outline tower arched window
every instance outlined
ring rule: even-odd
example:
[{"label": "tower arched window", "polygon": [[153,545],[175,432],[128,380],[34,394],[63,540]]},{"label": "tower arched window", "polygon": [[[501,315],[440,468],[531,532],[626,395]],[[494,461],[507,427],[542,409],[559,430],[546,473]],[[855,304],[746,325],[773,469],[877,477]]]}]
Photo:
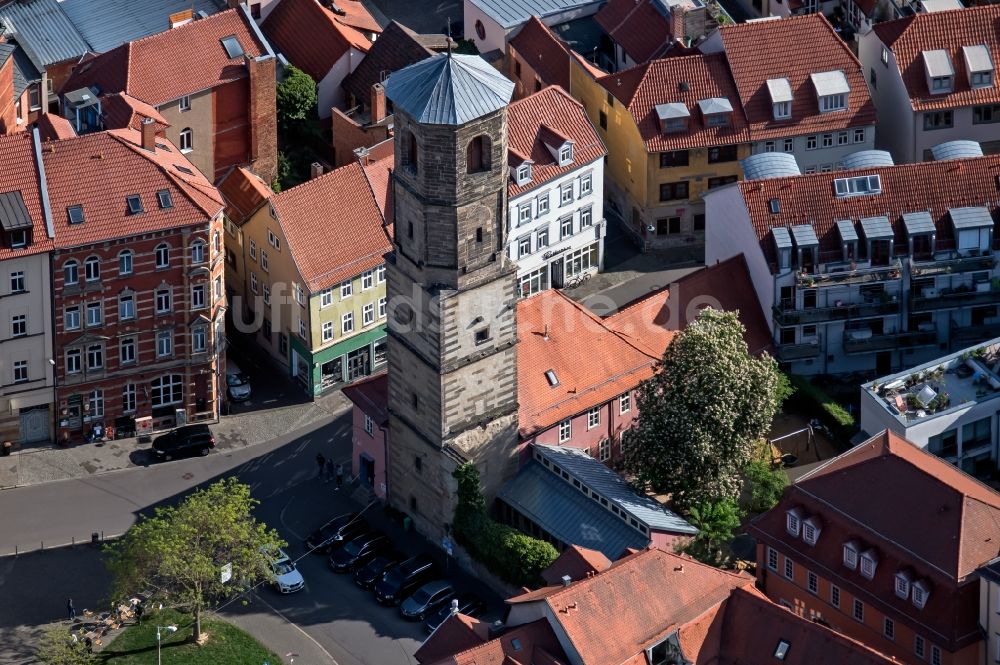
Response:
[{"label": "tower arched window", "polygon": [[485,135],[480,135],[473,138],[470,142],[467,148],[467,173],[475,173],[486,172],[491,170],[491,143],[489,138]]},{"label": "tower arched window", "polygon": [[403,137],[403,146],[402,157],[404,166],[408,167],[412,172],[416,173],[418,164],[418,147],[415,135],[408,130]]}]

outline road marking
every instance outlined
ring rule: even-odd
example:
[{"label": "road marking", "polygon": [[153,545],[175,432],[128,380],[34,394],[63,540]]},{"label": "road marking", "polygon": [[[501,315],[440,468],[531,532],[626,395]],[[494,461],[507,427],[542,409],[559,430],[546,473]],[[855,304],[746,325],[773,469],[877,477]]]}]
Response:
[{"label": "road marking", "polygon": [[338,665],[337,661],[331,655],[320,643],[297,624],[289,619],[282,613],[271,605],[259,594],[254,598],[262,603],[282,619],[292,626],[313,643],[329,658],[332,665]]}]

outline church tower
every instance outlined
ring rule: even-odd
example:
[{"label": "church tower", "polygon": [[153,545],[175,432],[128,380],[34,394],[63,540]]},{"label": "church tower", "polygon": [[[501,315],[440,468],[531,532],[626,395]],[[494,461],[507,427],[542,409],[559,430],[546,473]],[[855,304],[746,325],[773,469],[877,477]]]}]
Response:
[{"label": "church tower", "polygon": [[387,462],[390,504],[411,516],[420,532],[439,539],[453,518],[456,483],[450,475],[457,465],[470,460],[478,466],[488,499],[494,495],[501,483],[516,471],[517,416],[516,303],[516,266],[506,258],[507,164],[507,111],[514,85],[479,57],[448,54],[437,55],[392,74],[386,84],[386,96],[393,104],[395,129],[394,216],[394,257],[387,262],[390,448]]}]

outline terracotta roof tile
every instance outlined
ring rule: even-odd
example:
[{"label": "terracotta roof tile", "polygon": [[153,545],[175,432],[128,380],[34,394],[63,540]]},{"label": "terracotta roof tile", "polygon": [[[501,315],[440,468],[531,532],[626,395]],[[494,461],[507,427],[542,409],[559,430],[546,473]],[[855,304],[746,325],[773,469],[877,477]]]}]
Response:
[{"label": "terracotta roof tile", "polygon": [[557,585],[562,584],[562,578],[567,575],[573,580],[585,579],[589,574],[601,572],[610,567],[612,563],[602,552],[570,544],[560,555],[542,574],[543,580],[549,585]]},{"label": "terracotta roof tile", "polygon": [[79,66],[61,90],[65,92],[96,85],[102,94],[121,92],[155,106],[247,76],[244,57],[229,58],[220,40],[235,35],[247,56],[257,57],[267,53],[266,46],[259,41],[240,10],[232,9],[147,37],[126,43]]},{"label": "terracotta roof tile", "polygon": [[634,62],[643,63],[663,56],[672,45],[671,20],[657,6],[657,0],[611,0],[595,14],[594,19],[615,42],[620,45]]},{"label": "terracotta roof tile", "polygon": [[435,663],[447,659],[455,654],[472,649],[481,645],[488,641],[488,626],[483,622],[471,617],[461,614],[456,614],[446,619],[423,643],[414,654],[414,658],[421,664]]},{"label": "terracotta roof tile", "polygon": [[[598,79],[599,83],[627,107],[638,126],[648,152],[656,152],[743,143],[749,142],[748,124],[740,106],[738,93],[730,75],[724,54],[691,55],[663,58]],[[663,103],[683,103],[691,114],[687,131],[666,133],[660,131],[655,106]],[[708,127],[697,103],[708,98],[726,98],[735,110],[728,126]]]},{"label": "terracotta roof tile", "polygon": [[386,396],[388,392],[388,377],[386,372],[382,372],[368,377],[344,387],[342,391],[345,397],[349,400],[365,414],[372,418],[377,424],[382,425],[388,423],[388,412]]},{"label": "terracotta roof tile", "polygon": [[32,132],[27,131],[0,136],[0,193],[19,192],[32,222],[32,243],[23,249],[13,249],[5,245],[0,246],[0,260],[8,259],[51,251],[54,245],[52,240],[48,238],[42,205],[38,172],[35,156]]},{"label": "terracotta roof tile", "polygon": [[243,167],[235,167],[220,180],[217,186],[226,203],[225,214],[232,223],[241,227],[273,194],[273,190],[255,174]]},{"label": "terracotta roof tile", "polygon": [[[1000,155],[959,160],[937,161],[741,182],[736,185],[742,194],[762,251],[769,262],[775,261],[774,242],[770,233],[772,228],[792,225],[811,224],[820,243],[820,257],[841,257],[841,243],[835,224],[836,220],[855,220],[876,216],[887,216],[894,230],[896,243],[904,247],[907,238],[902,218],[904,213],[928,210],[937,227],[937,249],[954,248],[954,235],[948,212],[950,208],[985,205],[996,216],[997,178],[1000,173]],[[880,175],[881,194],[837,197],[834,191],[834,179],[862,175]],[[769,201],[778,200],[780,212],[772,215]]]},{"label": "terracotta roof tile", "polygon": [[384,256],[391,248],[378,205],[360,164],[355,162],[273,196],[271,202],[287,240],[298,270],[311,293],[315,293],[384,263]]},{"label": "terracotta roof tile", "polygon": [[[508,107],[508,139],[510,150],[532,160],[532,180],[524,185],[517,185],[513,178],[508,183],[508,196],[513,197],[535,188],[557,177],[602,158],[606,153],[606,149],[590,121],[583,106],[562,89],[556,86],[552,86],[515,102]],[[574,141],[574,157],[571,164],[561,167],[546,146],[544,138],[549,135],[563,138],[553,147],[557,149],[565,139]]]},{"label": "terracotta roof tile", "polygon": [[[788,136],[820,130],[828,131],[875,124],[875,112],[861,64],[822,14],[816,13],[798,17],[743,23],[720,27],[726,55],[754,140]],[[847,111],[820,114],[816,92],[810,74],[837,70],[844,71],[850,88]],[[781,78],[788,79],[793,97],[790,120],[775,121],[767,80]]]},{"label": "terracotta roof tile", "polygon": [[[921,633],[950,651],[980,640],[977,601],[968,599],[970,590],[978,600],[978,592],[965,583],[978,567],[1000,554],[1000,495],[940,458],[891,433],[885,431],[805,475],[788,488],[779,506],[752,522],[748,530],[761,541],[791,555],[807,567],[827,570],[835,584]],[[806,515],[816,515],[823,523],[817,546],[807,547],[785,531],[785,512],[799,506]],[[879,562],[871,582],[843,565],[843,544],[856,539],[860,549],[875,548]],[[923,610],[895,595],[895,574],[904,568],[912,572],[914,580],[928,580],[931,590]],[[911,519],[897,519],[904,512]]]},{"label": "terracotta roof tile", "polygon": [[41,139],[44,141],[65,139],[75,137],[77,134],[70,121],[54,113],[45,113],[40,116],[37,123]]},{"label": "terracotta roof tile", "polygon": [[367,159],[363,159],[361,163],[366,177],[387,226],[392,226],[394,215],[392,173],[394,166],[394,141],[390,138],[368,149]]},{"label": "terracotta roof tile", "polygon": [[101,97],[101,107],[104,125],[105,129],[121,129],[128,128],[140,130],[143,118],[153,119],[157,124],[156,132],[161,132],[170,125],[154,107],[124,93],[117,93]]},{"label": "terracotta roof tile", "polygon": [[569,68],[570,48],[564,41],[557,36],[536,16],[531,16],[508,42],[509,47],[527,64],[535,71],[541,80],[543,86],[556,85],[566,90],[570,89],[570,72]]},{"label": "terracotta roof tile", "polygon": [[[321,81],[351,46],[366,54],[373,44],[361,31],[342,22],[339,17],[315,0],[281,0],[264,21],[261,27],[276,49],[281,51],[295,66],[309,74],[317,83]],[[346,8],[350,3],[361,5],[355,0],[341,0],[337,5]],[[361,10],[351,7],[352,14]]]},{"label": "terracotta roof tile", "polygon": [[369,12],[362,2],[358,0],[335,0],[336,6],[345,13],[343,15],[334,14],[338,22],[364,32],[378,33],[382,32],[382,28]]},{"label": "terracotta roof tile", "polygon": [[[418,661],[423,665],[534,665],[538,662],[561,663],[568,662],[551,627],[544,618],[536,621],[518,626],[507,631],[498,638],[453,654],[433,661],[424,659]],[[539,654],[537,662],[535,654]]]},{"label": "terracotta roof tile", "polygon": [[[76,138],[46,143],[43,155],[58,247],[72,247],[203,223],[223,209],[222,196],[176,148],[162,138],[159,143],[170,147],[157,149],[153,152],[142,149],[140,132],[126,129],[87,134]],[[141,214],[127,214],[126,197],[139,194],[144,210]],[[85,221],[79,224],[69,224],[67,209],[76,205],[83,205]],[[173,207],[163,209],[158,205],[157,191],[170,190]],[[178,167],[186,169],[191,173],[179,172]]]},{"label": "terracotta roof tile", "polygon": [[[915,111],[938,109],[951,109],[963,106],[1000,102],[1000,88],[996,81],[996,71],[993,86],[977,89],[971,89],[962,46],[986,44],[995,67],[1000,60],[1000,5],[993,4],[964,9],[921,13],[905,18],[878,24],[874,27],[877,37],[893,52],[904,84],[909,94],[912,107]],[[953,93],[932,95],[928,89],[922,52],[933,50],[947,50],[955,72]]]},{"label": "terracotta roof tile", "polygon": [[360,63],[353,71],[345,77],[342,86],[345,91],[352,95],[363,105],[369,105],[371,86],[376,83],[382,83],[389,74],[433,55],[434,51],[422,44],[415,32],[393,20],[379,36]]},{"label": "terracotta roof tile", "polygon": [[[551,426],[563,419],[583,412],[635,387],[643,380],[652,376],[654,364],[663,354],[650,355],[627,341],[605,325],[598,317],[557,290],[547,290],[517,302],[518,339],[518,364],[519,426],[522,439]],[[578,356],[581,345],[589,349],[588,363],[581,363]],[[545,374],[549,370],[555,372],[559,385],[550,385]]]}]

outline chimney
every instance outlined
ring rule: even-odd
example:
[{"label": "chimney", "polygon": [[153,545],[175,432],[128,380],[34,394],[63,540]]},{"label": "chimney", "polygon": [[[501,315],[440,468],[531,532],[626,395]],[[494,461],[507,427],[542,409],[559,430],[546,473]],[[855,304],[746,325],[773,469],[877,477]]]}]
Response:
[{"label": "chimney", "polygon": [[322,164],[318,162],[313,162],[310,166],[310,179],[314,179],[324,174],[324,168]]},{"label": "chimney", "polygon": [[248,70],[250,89],[249,109],[250,141],[248,148],[250,165],[253,171],[268,183],[275,179],[277,172],[277,133],[275,120],[276,112],[276,58],[269,56],[259,58],[246,57],[245,61]]},{"label": "chimney", "polygon": [[369,123],[373,125],[380,122],[385,118],[387,113],[386,102],[384,87],[381,83],[374,83],[371,89],[371,107],[370,112],[371,118]]},{"label": "chimney", "polygon": [[562,583],[564,587],[568,587],[571,583],[572,582],[572,578],[568,575],[564,575],[561,579]]},{"label": "chimney", "polygon": [[141,146],[142,148],[151,152],[155,152],[156,132],[156,126],[154,120],[150,118],[143,118],[141,125]]},{"label": "chimney", "polygon": [[362,166],[368,166],[370,163],[370,150],[365,147],[360,147],[353,151]]},{"label": "chimney", "polygon": [[673,5],[670,10],[671,14],[671,35],[674,40],[683,43],[686,37],[685,22],[686,9],[681,5]]}]

